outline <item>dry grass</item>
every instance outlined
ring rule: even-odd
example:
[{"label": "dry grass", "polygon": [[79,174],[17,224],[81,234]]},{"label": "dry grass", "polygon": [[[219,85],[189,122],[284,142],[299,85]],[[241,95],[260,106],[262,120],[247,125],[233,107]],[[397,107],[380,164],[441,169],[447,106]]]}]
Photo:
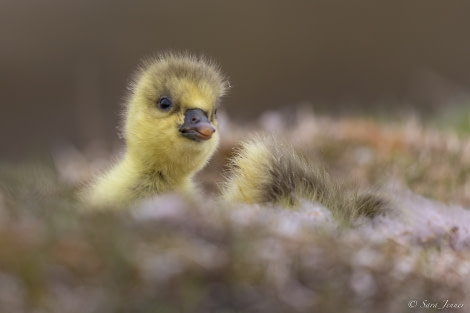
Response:
[{"label": "dry grass", "polygon": [[[204,202],[188,202],[177,195],[166,195],[146,201],[127,211],[84,213],[74,199],[75,191],[103,162],[90,155],[69,148],[53,155],[50,161],[15,166],[3,164],[0,168],[0,312],[14,312],[258,312],[427,312],[433,309],[420,308],[425,300],[441,307],[445,300],[465,307],[438,311],[466,312],[469,307],[470,243],[470,212],[463,207],[470,207],[470,136],[455,131],[430,129],[415,120],[385,124],[362,118],[338,119],[314,116],[306,112],[299,112],[288,125],[277,113],[266,114],[258,123],[242,127],[226,121],[221,121],[223,142],[215,158],[199,177],[209,196]],[[388,214],[371,220],[361,218],[350,228],[338,227],[326,208],[305,201],[297,211],[271,206],[250,206],[222,203],[216,200],[216,183],[221,181],[221,170],[238,142],[254,133],[264,131],[276,134],[345,184],[386,194],[393,199],[393,208]],[[418,300],[417,308],[409,309],[408,301]]]}]

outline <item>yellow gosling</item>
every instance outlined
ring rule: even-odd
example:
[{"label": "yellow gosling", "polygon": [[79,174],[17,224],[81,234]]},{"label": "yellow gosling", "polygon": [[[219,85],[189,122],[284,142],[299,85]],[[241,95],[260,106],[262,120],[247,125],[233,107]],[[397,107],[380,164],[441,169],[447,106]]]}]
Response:
[{"label": "yellow gosling", "polygon": [[253,203],[273,203],[290,208],[295,208],[301,199],[318,203],[331,210],[334,217],[341,222],[348,223],[354,218],[361,216],[372,217],[382,212],[388,205],[388,200],[376,193],[366,193],[347,190],[340,185],[332,181],[322,168],[297,153],[290,147],[278,142],[273,137],[257,137],[242,143],[241,147],[231,161],[229,172],[222,186],[222,199],[230,202]]},{"label": "yellow gosling", "polygon": [[137,200],[168,191],[177,191],[192,195],[196,194],[196,186],[192,179],[195,173],[204,167],[218,146],[219,139],[216,114],[219,101],[226,91],[227,83],[216,65],[206,59],[185,54],[176,54],[168,53],[144,62],[130,87],[131,92],[125,108],[123,133],[125,141],[125,152],[120,162],[94,181],[84,193],[85,201],[93,206],[108,207],[127,205]]}]

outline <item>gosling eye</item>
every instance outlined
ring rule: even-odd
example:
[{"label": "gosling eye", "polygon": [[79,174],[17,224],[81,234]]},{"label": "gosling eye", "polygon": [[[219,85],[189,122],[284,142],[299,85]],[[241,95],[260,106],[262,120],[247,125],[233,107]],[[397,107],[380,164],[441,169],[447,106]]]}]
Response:
[{"label": "gosling eye", "polygon": [[215,108],[214,113],[215,118],[217,115],[217,108]]},{"label": "gosling eye", "polygon": [[173,105],[172,101],[167,97],[163,96],[159,98],[157,105],[160,110],[164,111],[168,111]]}]

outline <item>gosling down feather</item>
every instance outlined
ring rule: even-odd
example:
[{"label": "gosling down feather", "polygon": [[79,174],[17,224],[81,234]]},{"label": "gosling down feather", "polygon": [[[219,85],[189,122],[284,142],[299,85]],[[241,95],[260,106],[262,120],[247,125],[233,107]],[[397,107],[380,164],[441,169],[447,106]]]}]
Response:
[{"label": "gosling down feather", "polygon": [[284,207],[295,208],[299,203],[299,199],[318,203],[329,209],[334,217],[340,222],[348,223],[357,217],[363,216],[372,217],[384,211],[388,206],[388,199],[377,193],[348,190],[332,180],[322,168],[297,153],[290,147],[277,141],[272,137],[257,137],[242,143],[241,147],[229,163],[230,169],[225,181],[222,186],[222,198],[230,202],[253,203],[271,203],[278,204]]},{"label": "gosling down feather", "polygon": [[113,167],[95,180],[84,194],[85,201],[94,206],[121,206],[162,192],[175,191],[195,195],[197,187],[192,180],[195,173],[204,167],[218,146],[219,139],[216,113],[218,104],[226,89],[227,83],[216,65],[206,59],[185,54],[174,54],[168,53],[146,61],[136,75],[130,87],[130,93],[123,115],[124,119],[123,136],[125,140],[125,151],[121,160]]}]

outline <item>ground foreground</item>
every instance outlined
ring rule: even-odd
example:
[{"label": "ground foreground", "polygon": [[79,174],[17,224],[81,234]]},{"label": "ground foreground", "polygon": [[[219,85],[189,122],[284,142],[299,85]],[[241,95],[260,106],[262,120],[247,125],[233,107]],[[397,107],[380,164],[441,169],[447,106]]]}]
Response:
[{"label": "ground foreground", "polygon": [[[50,160],[19,165],[3,164],[0,168],[0,312],[100,312],[429,312],[468,312],[470,308],[470,210],[470,135],[452,130],[438,130],[425,127],[415,120],[386,124],[360,118],[336,119],[315,116],[301,111],[287,122],[276,113],[265,114],[257,124],[241,126],[222,120],[222,144],[213,161],[198,177],[207,193],[206,200],[192,202],[171,194],[148,200],[126,210],[107,212],[89,212],[78,204],[73,195],[102,163],[93,153],[79,152],[67,147],[53,154]],[[217,198],[217,186],[225,163],[240,140],[261,132],[270,133],[288,142],[319,166],[325,167],[331,176],[349,185],[388,195],[392,202],[390,211],[373,219],[359,219],[350,227],[338,226],[330,215],[328,209],[313,203],[302,202],[298,209],[290,210],[272,205],[240,205],[220,202]]]}]

